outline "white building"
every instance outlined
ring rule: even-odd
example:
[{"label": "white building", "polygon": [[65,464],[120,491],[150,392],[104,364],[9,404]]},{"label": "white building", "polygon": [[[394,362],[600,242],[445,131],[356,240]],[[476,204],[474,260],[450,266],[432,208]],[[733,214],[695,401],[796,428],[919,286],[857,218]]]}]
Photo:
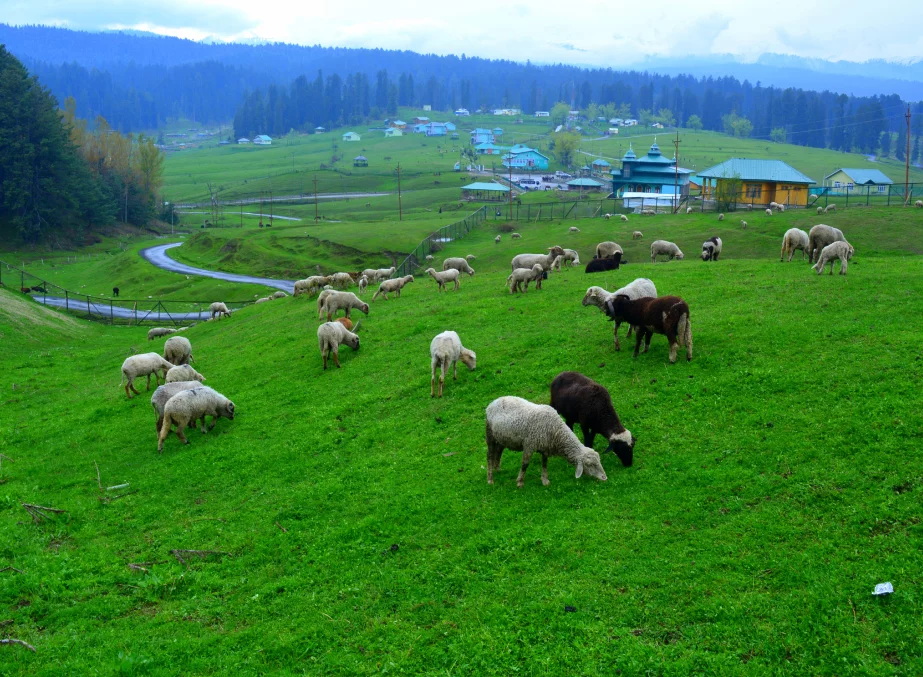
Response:
[{"label": "white building", "polygon": [[253,140],[254,145],[272,145],[272,140],[270,136],[264,135],[257,135]]},{"label": "white building", "polygon": [[469,110],[464,108],[460,108],[455,111],[455,115],[458,116],[469,116],[470,114]]},{"label": "white building", "polygon": [[550,117],[550,112],[548,111],[537,111],[534,113],[534,117],[539,118],[545,118]]}]

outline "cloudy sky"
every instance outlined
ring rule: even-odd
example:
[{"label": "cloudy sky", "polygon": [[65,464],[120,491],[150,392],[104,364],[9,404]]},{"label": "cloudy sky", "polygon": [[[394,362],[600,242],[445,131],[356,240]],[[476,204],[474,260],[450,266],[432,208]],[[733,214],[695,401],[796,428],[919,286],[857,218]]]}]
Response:
[{"label": "cloudy sky", "polygon": [[453,53],[495,58],[615,66],[631,64],[643,55],[673,57],[730,53],[745,61],[767,52],[836,60],[863,61],[870,59],[909,60],[923,58],[923,31],[906,29],[919,19],[920,0],[881,0],[877,2],[777,0],[768,3],[749,0],[697,0],[678,2],[614,2],[610,0],[588,0],[578,3],[543,0],[495,2],[484,0],[450,3],[416,0],[348,0],[340,3],[329,0],[131,0],[0,0],[0,21],[15,24],[51,24],[86,30],[132,28],[194,39],[210,36],[226,39],[260,38],[301,44],[406,49],[424,53]]}]

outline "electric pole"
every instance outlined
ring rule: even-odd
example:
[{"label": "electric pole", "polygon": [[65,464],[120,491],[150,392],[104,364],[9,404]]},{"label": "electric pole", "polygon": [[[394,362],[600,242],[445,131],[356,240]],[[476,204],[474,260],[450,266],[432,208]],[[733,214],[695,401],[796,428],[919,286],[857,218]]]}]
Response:
[{"label": "electric pole", "polygon": [[397,168],[398,187],[399,205],[399,221],[402,221],[402,208],[401,185],[401,170],[399,162]]},{"label": "electric pole", "polygon": [[674,208],[672,213],[677,213],[679,209],[679,204],[678,173],[678,147],[680,142],[678,130],[675,137],[677,138],[673,141],[675,148],[674,160],[675,164],[674,189]]},{"label": "electric pole", "polygon": [[910,123],[911,117],[910,106],[908,103],[907,111],[905,115],[907,128],[907,141],[905,163],[905,206],[910,205],[910,200],[911,196],[909,190],[909,173],[911,140],[910,131]]},{"label": "electric pole", "polygon": [[313,180],[314,188],[315,214],[315,223],[317,223],[319,217],[318,214],[318,209],[317,186],[317,178],[315,173]]},{"label": "electric pole", "polygon": [[511,151],[507,157],[508,161],[509,175],[509,220],[512,221],[513,219],[512,196],[513,191],[512,186],[513,186],[512,177],[512,163],[513,157]]}]

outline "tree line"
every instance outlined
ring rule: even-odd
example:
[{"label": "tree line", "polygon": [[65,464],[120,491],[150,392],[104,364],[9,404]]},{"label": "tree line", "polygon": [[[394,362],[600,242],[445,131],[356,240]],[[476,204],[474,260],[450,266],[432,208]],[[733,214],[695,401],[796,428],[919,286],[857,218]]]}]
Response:
[{"label": "tree line", "polygon": [[64,110],[60,110],[54,96],[5,47],[0,46],[0,201],[0,222],[13,227],[27,243],[59,236],[67,238],[119,220],[144,226],[156,212],[158,192],[162,183],[163,155],[150,138],[123,135],[111,129],[104,118],[97,118],[92,126],[76,115],[76,102],[71,98],[66,101]]}]

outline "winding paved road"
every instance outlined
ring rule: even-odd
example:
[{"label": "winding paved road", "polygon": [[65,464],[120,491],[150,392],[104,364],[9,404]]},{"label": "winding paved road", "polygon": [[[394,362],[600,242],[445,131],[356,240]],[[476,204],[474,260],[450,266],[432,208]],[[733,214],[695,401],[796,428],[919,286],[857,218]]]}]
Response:
[{"label": "winding paved road", "polygon": [[142,249],[139,253],[145,260],[157,267],[175,273],[200,276],[232,282],[257,284],[267,286],[284,291],[289,294],[294,294],[294,281],[255,277],[251,276],[227,273],[198,268],[175,261],[166,254],[168,250],[182,245],[181,241]]},{"label": "winding paved road", "polygon": [[131,319],[137,322],[146,321],[153,321],[167,323],[178,321],[207,321],[210,317],[209,311],[191,312],[150,312],[143,310],[134,311],[129,308],[114,305],[110,306],[108,302],[97,302],[81,299],[34,295],[33,298],[36,302],[55,307],[68,309],[82,313],[87,312],[92,315],[103,317],[112,317],[122,319]]}]

